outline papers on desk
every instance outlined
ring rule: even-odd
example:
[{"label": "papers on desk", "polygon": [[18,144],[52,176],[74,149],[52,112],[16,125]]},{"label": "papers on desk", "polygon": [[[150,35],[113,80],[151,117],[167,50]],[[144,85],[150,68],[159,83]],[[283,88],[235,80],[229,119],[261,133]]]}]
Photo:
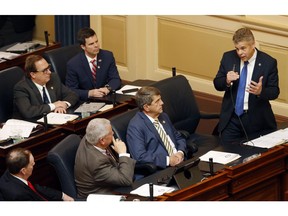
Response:
[{"label": "papers on desk", "polygon": [[19,56],[21,54],[18,54],[7,52],[0,51],[0,61],[1,59],[5,61],[6,60],[11,60]]},{"label": "papers on desk", "polygon": [[113,104],[108,104],[104,106],[98,110],[100,112],[108,110],[113,108]]},{"label": "papers on desk", "polygon": [[94,202],[98,204],[100,203],[107,202],[115,202],[122,201],[123,197],[122,195],[113,195],[97,194],[89,194],[87,198],[87,202]]},{"label": "papers on desk", "polygon": [[73,112],[80,112],[78,113],[87,112],[96,112],[106,104],[103,102],[90,102],[88,103],[86,102],[82,104]]},{"label": "papers on desk", "polygon": [[24,42],[22,43],[17,43],[6,50],[8,52],[19,52],[21,53],[26,52],[30,49],[33,49],[37,47],[38,46],[40,45],[38,43],[30,42]]},{"label": "papers on desk", "polygon": [[0,131],[0,140],[5,140],[12,137],[18,137],[25,138],[29,137],[32,131],[38,124],[26,121],[14,119],[8,119]]},{"label": "papers on desk", "polygon": [[[169,193],[175,190],[175,188],[171,187],[162,186],[158,185],[153,185],[153,196],[156,197],[164,194],[165,193]],[[130,194],[134,194],[146,197],[149,197],[150,195],[149,184],[145,184],[130,192]]]},{"label": "papers on desk", "polygon": [[222,152],[212,150],[203,155],[204,156],[199,157],[201,161],[209,162],[209,158],[213,158],[213,161],[214,163],[225,164],[229,163],[241,157],[239,154],[232,153],[226,152]]},{"label": "papers on desk", "polygon": [[[67,123],[68,121],[72,121],[79,117],[78,115],[70,114],[66,114],[50,112],[51,113],[47,114],[47,123],[50,124],[55,125],[59,125]],[[37,122],[41,122],[44,123],[44,118],[40,118],[42,119],[37,120]]]},{"label": "papers on desk", "polygon": [[281,129],[276,131],[260,137],[245,143],[243,144],[248,145],[263,148],[271,148],[277,145],[279,145],[288,142],[288,128],[284,129]]},{"label": "papers on desk", "polygon": [[137,92],[141,87],[139,86],[130,85],[126,85],[124,86],[119,90],[116,91],[117,94],[131,95],[135,96]]}]

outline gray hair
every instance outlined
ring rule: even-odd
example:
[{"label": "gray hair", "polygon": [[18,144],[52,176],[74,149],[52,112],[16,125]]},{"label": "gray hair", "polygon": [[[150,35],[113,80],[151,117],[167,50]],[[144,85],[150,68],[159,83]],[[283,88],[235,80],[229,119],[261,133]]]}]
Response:
[{"label": "gray hair", "polygon": [[89,143],[94,145],[95,144],[102,138],[109,134],[109,132],[108,128],[110,125],[110,121],[104,118],[94,118],[96,119],[92,119],[88,124],[86,130],[86,139]]}]

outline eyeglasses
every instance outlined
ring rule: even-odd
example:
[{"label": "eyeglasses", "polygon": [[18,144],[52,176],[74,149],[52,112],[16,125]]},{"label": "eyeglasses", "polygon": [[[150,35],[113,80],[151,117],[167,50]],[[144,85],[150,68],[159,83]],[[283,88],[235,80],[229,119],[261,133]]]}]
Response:
[{"label": "eyeglasses", "polygon": [[42,72],[46,74],[50,71],[51,71],[51,64],[48,64],[48,67],[42,70],[38,70],[37,72]]}]

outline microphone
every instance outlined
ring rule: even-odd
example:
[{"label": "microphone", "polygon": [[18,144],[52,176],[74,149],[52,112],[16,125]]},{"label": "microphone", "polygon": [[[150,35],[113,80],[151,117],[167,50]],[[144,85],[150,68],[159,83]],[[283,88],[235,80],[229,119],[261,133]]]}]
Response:
[{"label": "microphone", "polygon": [[44,122],[44,130],[47,131],[48,130],[48,126],[47,113],[45,113],[43,114]]},{"label": "microphone", "polygon": [[153,201],[154,199],[153,194],[154,196],[153,187],[153,183],[149,183],[149,191],[150,197],[150,201]]},{"label": "microphone", "polygon": [[117,106],[116,105],[116,92],[113,88],[112,93],[113,107]]},{"label": "microphone", "polygon": [[172,67],[172,75],[173,77],[176,76],[176,67]]},{"label": "microphone", "polygon": [[209,163],[210,175],[213,176],[214,176],[214,171],[213,162],[213,158],[209,158]]},{"label": "microphone", "polygon": [[[249,143],[247,142],[252,142],[253,145],[253,143],[249,138],[246,130],[240,117],[239,115],[238,117],[239,121],[242,129],[245,136],[246,142]],[[233,98],[232,90],[233,82],[231,82],[230,85],[230,95],[232,102],[233,107],[235,107],[235,102]],[[232,69],[235,73],[236,68],[236,64],[233,64],[233,67]],[[243,140],[242,142],[244,142]],[[241,146],[241,143],[240,144]]]},{"label": "microphone", "polygon": [[49,46],[49,35],[48,31],[44,31],[45,38],[46,44],[46,46]]},{"label": "microphone", "polygon": [[[235,73],[236,68],[236,64],[233,64],[232,72],[233,70]],[[230,86],[231,88],[233,85],[233,81],[231,81]]]}]

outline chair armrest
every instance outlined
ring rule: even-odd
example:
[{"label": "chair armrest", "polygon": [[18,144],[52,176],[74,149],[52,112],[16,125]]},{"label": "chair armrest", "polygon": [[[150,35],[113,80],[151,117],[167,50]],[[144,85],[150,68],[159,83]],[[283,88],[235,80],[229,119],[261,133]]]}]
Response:
[{"label": "chair armrest", "polygon": [[203,119],[219,119],[220,117],[220,113],[210,113],[200,112],[200,118]]},{"label": "chair armrest", "polygon": [[157,170],[157,168],[155,164],[151,163],[136,163],[135,168],[135,174],[141,174],[145,176],[155,173]]}]

